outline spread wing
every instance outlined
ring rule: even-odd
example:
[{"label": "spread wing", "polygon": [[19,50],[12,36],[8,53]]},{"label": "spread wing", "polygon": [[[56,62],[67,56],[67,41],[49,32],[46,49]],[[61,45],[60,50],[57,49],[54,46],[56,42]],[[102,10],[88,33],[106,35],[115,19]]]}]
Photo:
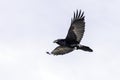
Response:
[{"label": "spread wing", "polygon": [[79,12],[77,9],[76,14],[74,11],[74,16],[72,20],[71,18],[71,25],[67,35],[66,40],[70,40],[71,41],[80,43],[81,40],[83,36],[85,28],[85,24],[84,19],[85,15],[84,17],[84,12],[81,12],[81,9]]},{"label": "spread wing", "polygon": [[51,53],[51,54],[56,55],[62,55],[73,51],[74,49],[75,48],[71,48],[66,46],[59,46],[55,48]]}]

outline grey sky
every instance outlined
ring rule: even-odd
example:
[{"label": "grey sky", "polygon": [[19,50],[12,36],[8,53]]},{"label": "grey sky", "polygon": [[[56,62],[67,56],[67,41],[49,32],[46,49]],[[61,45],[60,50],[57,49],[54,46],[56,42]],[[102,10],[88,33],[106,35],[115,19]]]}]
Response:
[{"label": "grey sky", "polygon": [[[120,42],[119,44],[120,38],[119,36],[120,32],[120,17],[120,9],[119,11],[120,4],[120,0],[58,0],[60,1],[54,0],[1,0],[0,3],[0,80],[120,80],[120,55],[119,51],[120,47]],[[82,51],[74,51],[68,54],[61,56],[54,56],[46,54],[46,51],[51,51],[58,45],[51,43],[56,39],[65,37],[69,28],[70,24],[71,17],[73,16],[73,12],[77,9],[82,9],[85,13],[86,29],[85,34],[81,43],[82,44],[90,46],[94,51],[93,53],[90,53]]]}]

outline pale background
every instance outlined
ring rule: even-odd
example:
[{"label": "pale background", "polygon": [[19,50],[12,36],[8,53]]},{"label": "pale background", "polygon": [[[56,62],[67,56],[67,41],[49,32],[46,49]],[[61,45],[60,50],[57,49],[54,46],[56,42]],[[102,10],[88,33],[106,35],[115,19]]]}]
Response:
[{"label": "pale background", "polygon": [[[120,4],[120,0],[1,0],[0,3],[0,80],[120,80],[120,42]],[[61,38],[65,38],[70,25],[70,21],[73,13],[77,9],[81,9],[85,12],[86,30],[85,34],[81,43],[91,47],[95,51],[92,53],[90,53],[79,50],[80,51],[74,51],[71,53],[61,56],[54,56],[46,54],[46,50],[51,52],[57,45],[52,43],[55,39]]]}]

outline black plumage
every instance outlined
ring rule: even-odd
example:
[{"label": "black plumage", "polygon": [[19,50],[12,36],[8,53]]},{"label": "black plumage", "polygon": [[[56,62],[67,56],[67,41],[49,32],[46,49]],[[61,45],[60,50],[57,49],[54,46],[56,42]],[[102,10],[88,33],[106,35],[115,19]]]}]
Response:
[{"label": "black plumage", "polygon": [[86,51],[93,52],[93,50],[87,46],[81,45],[80,43],[84,33],[85,29],[85,24],[84,17],[85,19],[84,12],[80,11],[82,10],[78,11],[77,9],[76,14],[74,11],[74,15],[72,19],[71,20],[71,24],[67,35],[65,39],[58,39],[54,41],[55,44],[56,42],[59,46],[54,49],[51,53],[47,52],[49,54],[57,55],[61,55],[71,52],[76,49],[77,50],[81,49],[82,50]]}]

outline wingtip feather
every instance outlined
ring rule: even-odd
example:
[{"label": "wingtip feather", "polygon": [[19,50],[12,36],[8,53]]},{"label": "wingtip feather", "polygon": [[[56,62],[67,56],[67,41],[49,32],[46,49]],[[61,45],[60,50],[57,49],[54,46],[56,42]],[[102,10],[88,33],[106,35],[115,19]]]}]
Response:
[{"label": "wingtip feather", "polygon": [[73,20],[78,20],[79,19],[84,20],[85,16],[84,15],[84,11],[80,10],[82,9],[78,10],[77,8],[76,13],[74,10],[74,15],[72,20],[71,18],[71,22],[75,21]]}]

